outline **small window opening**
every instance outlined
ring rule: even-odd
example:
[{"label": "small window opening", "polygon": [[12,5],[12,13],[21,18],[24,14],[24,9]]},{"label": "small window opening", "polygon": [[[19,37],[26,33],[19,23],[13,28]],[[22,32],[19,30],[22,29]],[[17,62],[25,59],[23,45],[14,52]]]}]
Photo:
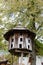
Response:
[{"label": "small window opening", "polygon": [[22,35],[21,31],[20,34],[21,35]]},{"label": "small window opening", "polygon": [[11,49],[13,46],[13,44],[11,44]]},{"label": "small window opening", "polygon": [[30,43],[30,40],[28,40],[28,43]]},{"label": "small window opening", "polygon": [[21,43],[22,42],[22,38],[20,38]]},{"label": "small window opening", "polygon": [[13,42],[15,40],[13,39],[10,41]]},{"label": "small window opening", "polygon": [[22,48],[22,44],[19,44],[19,48]]},{"label": "small window opening", "polygon": [[29,50],[29,46],[28,44],[28,48]]}]

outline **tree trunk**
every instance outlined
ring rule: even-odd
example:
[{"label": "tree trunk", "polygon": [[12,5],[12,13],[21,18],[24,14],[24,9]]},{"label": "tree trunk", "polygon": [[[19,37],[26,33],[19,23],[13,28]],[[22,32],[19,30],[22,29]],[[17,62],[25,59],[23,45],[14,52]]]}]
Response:
[{"label": "tree trunk", "polygon": [[32,46],[32,65],[36,65],[36,58],[35,47],[35,42],[33,40],[32,43],[33,41]]}]

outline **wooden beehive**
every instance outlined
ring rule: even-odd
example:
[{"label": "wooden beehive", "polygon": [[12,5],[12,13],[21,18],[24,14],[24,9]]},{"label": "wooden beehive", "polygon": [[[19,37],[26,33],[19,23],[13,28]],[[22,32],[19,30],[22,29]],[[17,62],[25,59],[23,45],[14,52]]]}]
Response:
[{"label": "wooden beehive", "polygon": [[27,53],[32,52],[32,44],[33,46],[32,39],[33,41],[35,37],[35,33],[34,33],[30,31],[25,27],[24,27],[19,24],[19,25],[12,29],[7,32],[5,33],[7,34],[4,34],[5,39],[9,42],[9,51],[12,55],[13,54],[20,56],[20,55],[23,51],[24,54],[29,54]]}]

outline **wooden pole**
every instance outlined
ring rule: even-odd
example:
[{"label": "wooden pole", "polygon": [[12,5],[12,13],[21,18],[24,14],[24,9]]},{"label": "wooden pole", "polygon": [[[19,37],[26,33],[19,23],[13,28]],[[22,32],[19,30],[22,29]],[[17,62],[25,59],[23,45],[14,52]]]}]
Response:
[{"label": "wooden pole", "polygon": [[27,65],[29,64],[29,58],[30,54],[28,54],[28,58]]},{"label": "wooden pole", "polygon": [[28,60],[27,65],[32,65],[32,58],[30,52],[28,55]]},{"label": "wooden pole", "polygon": [[30,65],[32,65],[32,55],[31,53],[29,59]]},{"label": "wooden pole", "polygon": [[21,53],[20,65],[22,65],[23,55],[23,53]]}]

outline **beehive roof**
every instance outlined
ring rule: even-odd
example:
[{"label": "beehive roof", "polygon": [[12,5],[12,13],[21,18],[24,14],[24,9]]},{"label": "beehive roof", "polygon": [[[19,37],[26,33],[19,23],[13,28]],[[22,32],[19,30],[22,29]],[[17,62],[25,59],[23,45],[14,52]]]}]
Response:
[{"label": "beehive roof", "polygon": [[11,36],[16,32],[28,33],[29,34],[33,36],[33,39],[36,35],[36,34],[28,29],[28,28],[22,26],[20,22],[15,28],[9,30],[9,31],[4,34],[4,38],[8,41],[10,36]]}]

